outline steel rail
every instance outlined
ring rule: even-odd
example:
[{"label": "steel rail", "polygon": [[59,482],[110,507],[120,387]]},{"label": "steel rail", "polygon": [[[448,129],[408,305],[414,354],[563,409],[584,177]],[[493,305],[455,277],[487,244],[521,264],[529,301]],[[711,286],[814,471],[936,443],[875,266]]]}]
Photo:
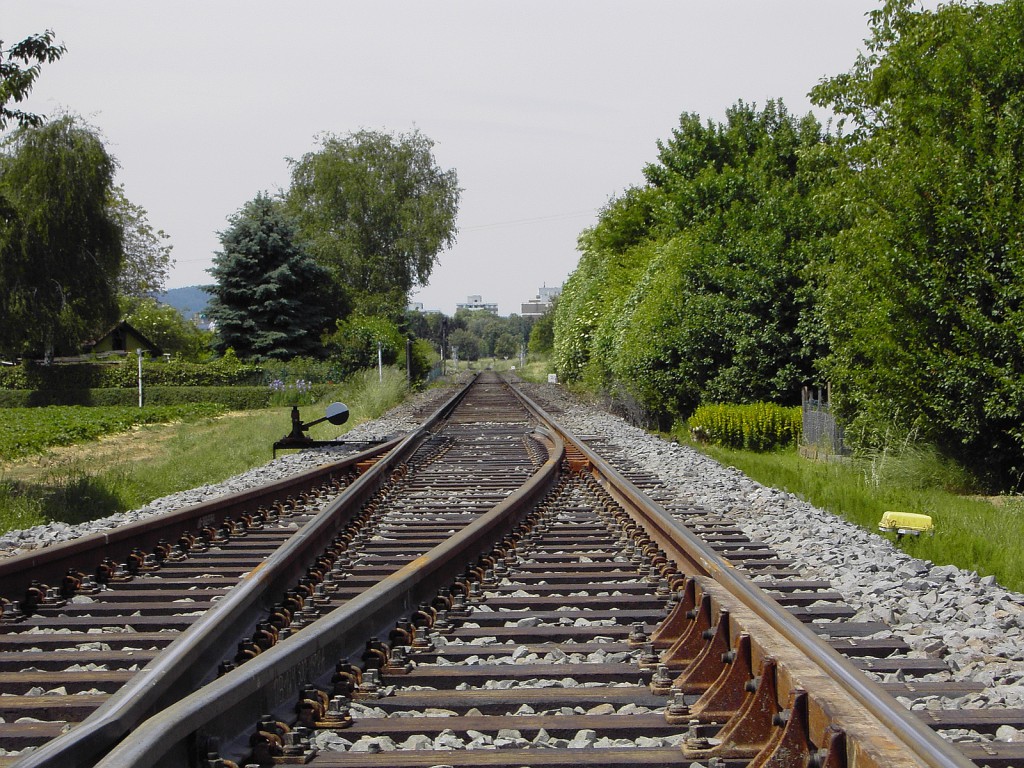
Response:
[{"label": "steel rail", "polygon": [[515,391],[534,409],[542,415],[546,422],[564,441],[577,447],[587,459],[597,480],[639,520],[662,548],[679,559],[695,566],[701,574],[712,578],[786,639],[860,703],[868,713],[881,722],[929,768],[976,768],[976,764],[930,729],[889,694],[798,620],[780,604],[735,568],[652,499],[626,479],[623,475],[521,392]]},{"label": "steel rail", "polygon": [[[202,528],[209,524],[219,526],[225,518],[266,505],[270,505],[283,498],[314,489],[332,475],[390,451],[402,441],[400,436],[376,446],[288,477],[235,494],[230,494],[130,523],[111,530],[88,535],[71,541],[55,544],[0,560],[0,595],[12,597],[23,594],[34,580],[52,585],[59,584],[70,568],[82,568],[89,557],[109,557],[120,563],[136,548],[150,550],[163,539],[176,540],[185,530]],[[87,565],[90,572],[99,562],[95,559]]]},{"label": "steel rail", "polygon": [[[334,501],[255,569],[244,575],[239,583],[191,626],[168,645],[166,649],[75,728],[14,762],[17,768],[73,768],[91,766],[104,752],[149,716],[183,697],[214,677],[220,661],[232,655],[239,638],[250,635],[260,619],[286,589],[294,584],[355,512],[386,482],[391,472],[410,457],[428,433],[430,428],[447,416],[469,389],[468,384],[438,409],[420,427],[403,438],[391,441],[392,449],[352,483]],[[172,517],[191,519],[192,508],[186,510],[191,514]],[[251,499],[254,494],[249,492],[243,495]]]},{"label": "steel rail", "polygon": [[186,765],[192,750],[204,751],[204,744],[193,744],[194,734],[201,729],[222,757],[241,758],[248,750],[247,742],[241,742],[262,713],[291,713],[299,688],[329,676],[338,660],[356,654],[372,634],[385,632],[420,603],[433,597],[438,589],[456,579],[470,562],[491,548],[495,540],[511,531],[524,514],[543,499],[556,482],[566,449],[560,439],[551,435],[548,460],[520,489],[456,534],[353,599],[233,671],[151,717],[97,763],[97,768],[122,768],[127,765],[172,766]]}]

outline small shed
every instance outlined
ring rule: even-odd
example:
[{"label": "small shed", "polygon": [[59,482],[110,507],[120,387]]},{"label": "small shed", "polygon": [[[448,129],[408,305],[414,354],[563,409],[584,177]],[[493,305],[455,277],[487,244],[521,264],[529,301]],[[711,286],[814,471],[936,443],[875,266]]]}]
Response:
[{"label": "small shed", "polygon": [[97,355],[112,354],[124,354],[133,353],[139,349],[153,357],[157,357],[162,354],[162,350],[126,321],[122,320],[94,342],[86,343],[85,352]]}]

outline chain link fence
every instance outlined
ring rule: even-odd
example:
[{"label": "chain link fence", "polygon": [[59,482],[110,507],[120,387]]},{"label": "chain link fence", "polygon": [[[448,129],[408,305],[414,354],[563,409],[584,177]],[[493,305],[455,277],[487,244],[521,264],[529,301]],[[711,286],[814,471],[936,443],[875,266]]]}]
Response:
[{"label": "chain link fence", "polygon": [[844,443],[844,428],[837,424],[832,413],[828,387],[823,394],[821,389],[814,390],[805,386],[802,391],[802,435],[800,453],[811,458],[824,459],[845,456],[850,454]]}]

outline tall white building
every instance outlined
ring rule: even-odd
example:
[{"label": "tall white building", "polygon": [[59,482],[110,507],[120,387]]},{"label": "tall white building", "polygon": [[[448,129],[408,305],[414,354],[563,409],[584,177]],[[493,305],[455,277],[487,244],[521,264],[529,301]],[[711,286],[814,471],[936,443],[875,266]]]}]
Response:
[{"label": "tall white building", "polygon": [[498,314],[498,305],[495,303],[486,303],[482,301],[482,296],[478,295],[468,295],[466,303],[456,303],[456,310],[462,309],[487,312],[494,314]]}]

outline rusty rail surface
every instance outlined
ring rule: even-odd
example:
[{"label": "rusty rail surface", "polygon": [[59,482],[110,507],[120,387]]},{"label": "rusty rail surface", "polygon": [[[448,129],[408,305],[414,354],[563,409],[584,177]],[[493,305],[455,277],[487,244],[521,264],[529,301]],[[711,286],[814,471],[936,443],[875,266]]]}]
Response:
[{"label": "rusty rail surface", "polygon": [[[532,406],[565,441],[574,445],[584,456],[590,472],[686,574],[708,578],[725,592],[730,602],[737,601],[768,627],[796,649],[801,664],[805,661],[856,701],[873,720],[852,723],[868,744],[885,730],[891,732],[893,742],[907,748],[928,768],[970,768],[974,763],[928,728],[922,722],[808,628],[749,578],[740,573],[708,545],[665,511],[662,507],[628,481],[612,466],[581,441],[574,439],[536,404],[530,401]],[[817,692],[809,691],[810,702],[821,709],[811,717],[819,725],[812,737],[819,746],[827,741],[825,730],[832,720],[826,713],[839,707],[834,692],[822,702],[815,701]],[[896,757],[883,751],[873,756],[874,763],[866,754],[850,761],[850,765],[872,764],[882,768],[895,764]],[[790,690],[799,689],[801,677],[815,674],[811,669],[803,669],[792,677]],[[732,629],[733,638],[752,630],[748,625]],[[738,613],[735,604],[732,611],[734,617]],[[847,707],[857,721],[856,712]],[[760,657],[772,655],[764,651]]]},{"label": "rusty rail surface", "polygon": [[[316,621],[227,674],[167,706],[163,702],[97,765],[108,768],[130,765],[215,767],[248,764],[316,764],[325,766],[416,765],[628,765],[646,761],[650,764],[820,768],[965,768],[976,764],[924,726],[920,713],[909,713],[887,691],[899,688],[872,683],[855,663],[835,649],[852,647],[840,637],[826,642],[800,621],[814,615],[795,592],[773,598],[735,567],[745,552],[754,559],[762,553],[747,541],[730,560],[720,553],[730,543],[703,540],[583,442],[573,437],[529,398],[516,393],[543,426],[535,437],[547,444],[547,461],[520,489],[444,541]],[[635,726],[659,733],[674,729],[689,734],[681,749],[601,749],[504,753],[445,752],[428,756],[397,752],[382,755],[343,753],[314,756],[293,722],[345,728],[344,716],[328,707],[326,690],[360,695],[359,670],[337,660],[355,657],[366,643],[368,691],[375,685],[370,668],[403,677],[397,646],[408,645],[424,657],[425,632],[446,622],[442,612],[422,608],[431,601],[452,608],[450,595],[469,596],[494,579],[489,566],[517,562],[517,546],[524,551],[551,535],[548,522],[537,522],[534,508],[566,483],[609,498],[562,528],[592,527],[587,514],[616,532],[650,586],[650,597],[592,598],[621,615],[639,616],[628,636],[646,683],[630,693],[646,701],[668,696],[665,715],[636,717]],[[609,719],[581,717],[574,719],[525,718],[530,727],[615,727]],[[564,574],[544,577],[573,583],[587,578],[587,554]],[[363,476],[345,492],[364,503],[372,493]],[[631,598],[646,604],[667,600],[667,616],[659,610],[628,611]],[[414,612],[421,617],[415,642],[401,625]],[[17,765],[88,765],[93,762],[17,762]],[[486,718],[465,718],[463,727],[483,728]],[[387,635],[407,638],[384,644],[368,639]],[[527,638],[531,631],[500,630],[503,635]],[[471,411],[456,420],[464,424],[477,418]],[[535,597],[533,603],[549,605],[554,598]],[[607,631],[626,641],[618,627]],[[322,545],[328,537],[306,536]]]},{"label": "rusty rail surface", "polygon": [[387,480],[389,473],[408,459],[430,429],[450,413],[472,385],[471,381],[427,418],[419,430],[376,447],[286,479],[238,494],[229,495],[66,544],[55,546],[0,562],[0,585],[15,589],[41,574],[56,575],[95,559],[97,552],[116,557],[167,538],[177,539],[183,529],[202,529],[258,505],[274,503],[286,496],[301,493],[341,470],[372,463],[322,514],[301,530],[187,630],[80,725],[17,761],[19,768],[38,766],[88,766],[142,720],[213,678],[222,659],[229,656],[239,637],[250,634],[257,621],[251,609],[296,581],[313,558],[346,522],[350,514]]}]

